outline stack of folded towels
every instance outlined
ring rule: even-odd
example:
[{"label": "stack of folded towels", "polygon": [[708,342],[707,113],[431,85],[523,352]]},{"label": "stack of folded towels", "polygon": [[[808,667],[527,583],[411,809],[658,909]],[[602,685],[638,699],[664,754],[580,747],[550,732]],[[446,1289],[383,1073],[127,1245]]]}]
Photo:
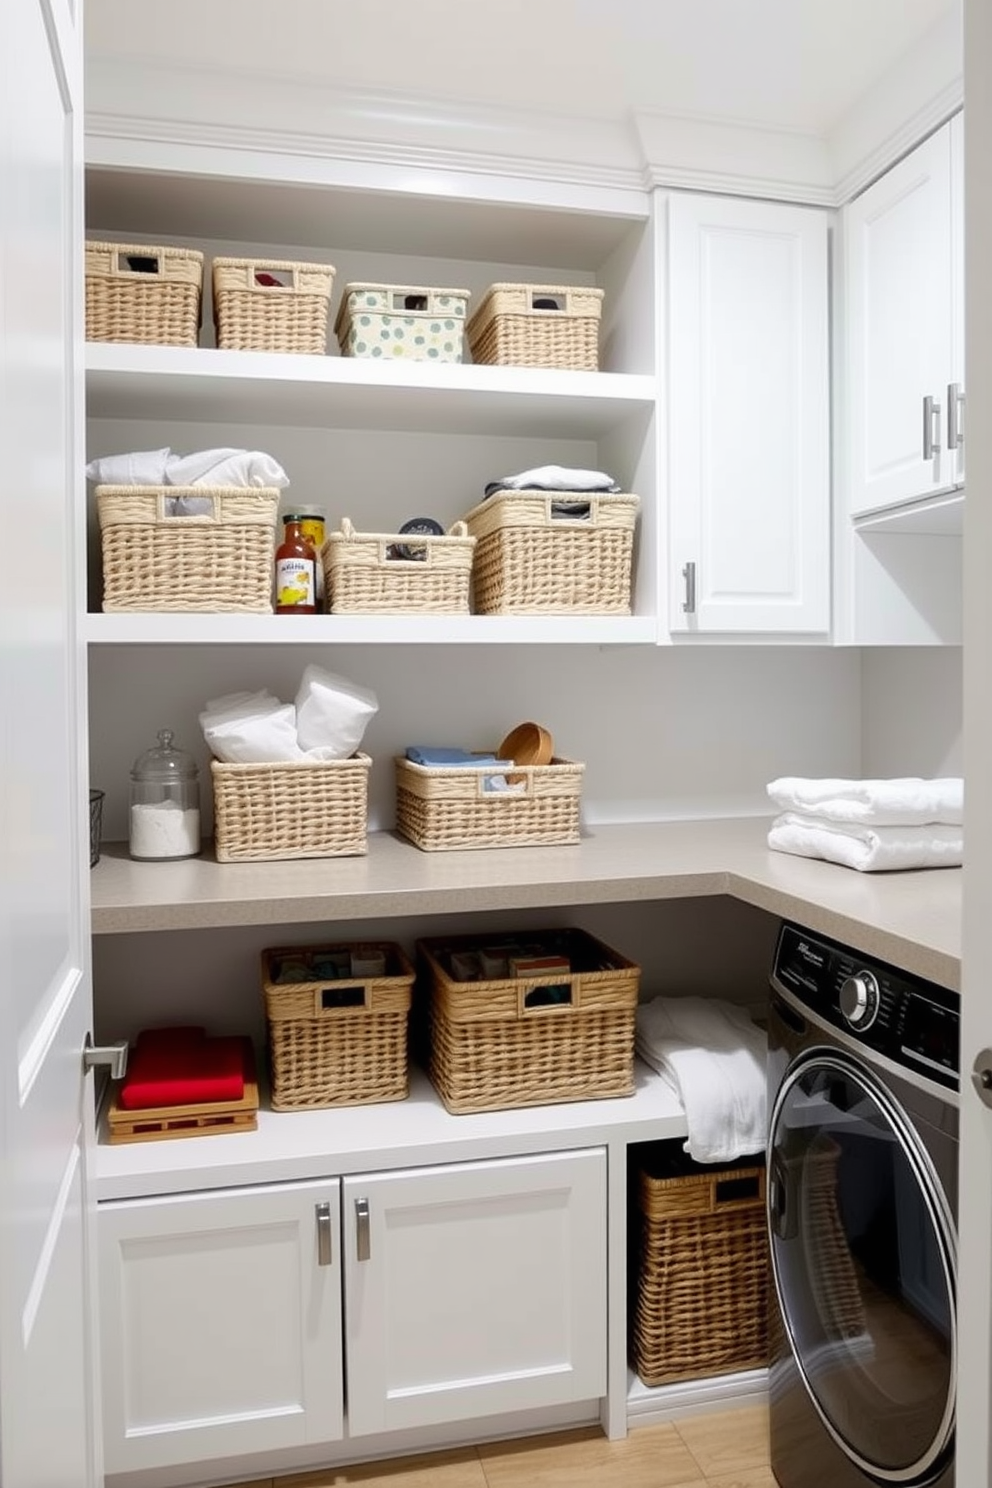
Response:
[{"label": "stack of folded towels", "polygon": [[767,785],[768,796],[781,813],[773,820],[768,837],[769,848],[826,860],[862,871],[873,871],[960,866],[963,861],[963,779],[956,777],[926,779],[911,777],[875,780],[781,777]]}]

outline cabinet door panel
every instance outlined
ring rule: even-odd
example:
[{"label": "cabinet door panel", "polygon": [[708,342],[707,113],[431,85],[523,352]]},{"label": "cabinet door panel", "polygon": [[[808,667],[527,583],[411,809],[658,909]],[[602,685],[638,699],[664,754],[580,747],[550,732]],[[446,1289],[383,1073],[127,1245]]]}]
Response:
[{"label": "cabinet door panel", "polygon": [[[825,632],[829,627],[829,443],[826,215],[813,210],[718,198],[674,195],[669,202],[669,495],[671,550],[669,626],[672,632]],[[693,564],[695,603],[689,599],[682,575]]]},{"label": "cabinet door panel", "polygon": [[[606,1389],[606,1161],[602,1149],[350,1178],[344,1181],[344,1233],[346,1282],[348,1427],[351,1436],[600,1397]],[[359,1260],[358,1202],[368,1203],[368,1260]]]},{"label": "cabinet door panel", "polygon": [[[99,1212],[104,1352],[105,1457],[108,1473],[169,1465],[339,1439],[342,1433],[341,1303],[339,1183],[335,1181],[107,1204]],[[332,1263],[318,1266],[315,1205],[329,1204]]]},{"label": "cabinet door panel", "polygon": [[[955,380],[953,309],[955,292],[951,135],[948,125],[905,158],[845,209],[848,350],[847,393],[850,454],[850,511],[858,514],[926,496],[955,485],[957,464],[946,449],[946,401],[948,384]],[[933,459],[923,459],[924,398],[930,396],[941,406],[933,424],[941,450]]]}]

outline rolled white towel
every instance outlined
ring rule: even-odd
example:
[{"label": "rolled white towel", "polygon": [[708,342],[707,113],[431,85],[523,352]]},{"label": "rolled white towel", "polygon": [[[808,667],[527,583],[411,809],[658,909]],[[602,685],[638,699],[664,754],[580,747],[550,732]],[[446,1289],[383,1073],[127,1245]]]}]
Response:
[{"label": "rolled white towel", "polygon": [[794,813],[784,813],[773,820],[768,836],[768,846],[775,850],[828,861],[861,871],[880,871],[959,866],[963,863],[963,828],[950,824],[932,823],[920,826],[858,826],[833,823]]},{"label": "rolled white towel", "polygon": [[934,823],[959,826],[963,821],[963,779],[959,777],[866,779],[781,777],[768,784],[767,792],[772,802],[781,812],[793,812],[830,822],[882,826],[907,826]]}]

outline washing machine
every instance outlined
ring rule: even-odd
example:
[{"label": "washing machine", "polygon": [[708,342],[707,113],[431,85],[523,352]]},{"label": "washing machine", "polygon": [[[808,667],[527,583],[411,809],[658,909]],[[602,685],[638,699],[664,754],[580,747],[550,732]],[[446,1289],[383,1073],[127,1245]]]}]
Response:
[{"label": "washing machine", "polygon": [[867,1484],[950,1487],[954,1481],[959,1020],[958,995],[791,923],[780,928],[772,971],[769,1013],[769,1121],[767,1215],[772,1276],[770,1398],[771,1464],[780,1488],[863,1488]]}]

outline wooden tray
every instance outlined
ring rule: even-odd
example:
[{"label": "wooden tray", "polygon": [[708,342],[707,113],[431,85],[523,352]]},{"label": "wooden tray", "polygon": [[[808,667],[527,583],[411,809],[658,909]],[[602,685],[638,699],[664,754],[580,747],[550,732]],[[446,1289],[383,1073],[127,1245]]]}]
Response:
[{"label": "wooden tray", "polygon": [[110,1144],[156,1140],[256,1130],[259,1095],[253,1045],[250,1038],[242,1039],[244,1078],[244,1094],[239,1101],[223,1101],[131,1110],[119,1106],[119,1087],[115,1087],[106,1113]]}]

